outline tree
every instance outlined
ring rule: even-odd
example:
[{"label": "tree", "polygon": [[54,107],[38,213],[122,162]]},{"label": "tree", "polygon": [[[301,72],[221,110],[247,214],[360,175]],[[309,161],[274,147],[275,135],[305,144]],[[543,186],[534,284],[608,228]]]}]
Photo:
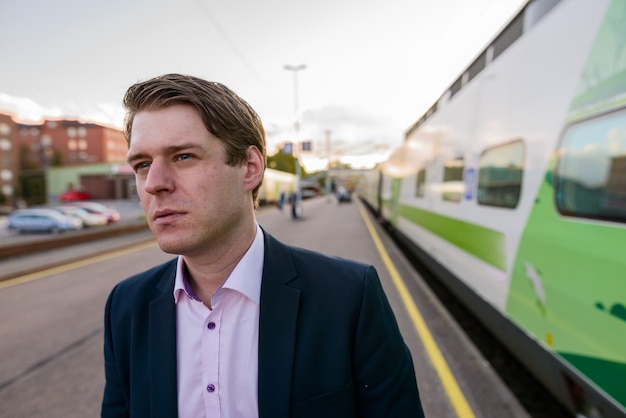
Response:
[{"label": "tree", "polygon": [[[282,171],[293,174],[295,174],[295,159],[292,154],[287,154],[279,150],[276,154],[267,157],[267,167],[275,170]],[[306,170],[300,165],[300,174],[302,178],[307,176]]]}]

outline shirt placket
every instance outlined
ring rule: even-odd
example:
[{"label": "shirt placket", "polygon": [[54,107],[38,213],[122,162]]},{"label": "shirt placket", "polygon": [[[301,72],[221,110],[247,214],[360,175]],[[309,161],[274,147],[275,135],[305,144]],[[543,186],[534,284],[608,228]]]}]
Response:
[{"label": "shirt placket", "polygon": [[203,325],[202,340],[202,351],[203,355],[202,360],[204,401],[206,416],[210,416],[221,417],[220,393],[219,376],[220,353],[221,341],[222,310],[216,307],[210,313],[205,320]]}]

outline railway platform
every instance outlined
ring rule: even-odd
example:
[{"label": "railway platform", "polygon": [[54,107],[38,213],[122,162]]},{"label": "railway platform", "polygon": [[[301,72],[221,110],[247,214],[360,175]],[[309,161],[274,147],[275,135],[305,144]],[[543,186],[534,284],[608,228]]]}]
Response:
[{"label": "railway platform", "polygon": [[357,198],[350,203],[339,204],[334,197],[322,197],[304,201],[303,217],[293,220],[288,206],[283,211],[266,211],[258,217],[260,225],[277,238],[288,243],[332,255],[353,259],[374,265],[378,272],[384,289],[395,313],[400,329],[412,353],[421,397],[426,416],[439,418],[456,417],[530,417],[527,413],[436,298],[397,246]]},{"label": "railway platform", "polygon": [[[292,220],[289,205],[281,211],[273,207],[258,209],[258,221],[265,230],[284,242],[328,254],[361,261],[375,266],[406,342],[412,353],[425,416],[438,418],[505,417],[529,417],[529,415],[465,335],[387,234],[357,198],[350,203],[339,204],[334,197],[320,197],[303,201],[303,217]],[[20,268],[25,274],[57,265],[64,260],[60,257],[86,258],[152,239],[148,231],[141,231],[103,240],[76,245],[76,251],[50,251],[13,260],[2,260],[0,270],[17,278],[4,281],[20,280]]]}]

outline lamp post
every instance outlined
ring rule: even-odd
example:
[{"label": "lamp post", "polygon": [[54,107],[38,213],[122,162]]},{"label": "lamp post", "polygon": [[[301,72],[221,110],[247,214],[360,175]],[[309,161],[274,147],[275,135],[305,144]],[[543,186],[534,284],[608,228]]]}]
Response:
[{"label": "lamp post", "polygon": [[326,140],[326,150],[328,162],[327,165],[326,177],[325,186],[326,190],[327,200],[329,203],[331,200],[331,186],[330,182],[331,158],[331,138],[332,130],[325,130]]},{"label": "lamp post", "polygon": [[298,105],[298,82],[297,75],[298,71],[306,69],[306,64],[301,64],[296,66],[288,65],[284,65],[284,69],[293,73],[294,93],[294,116],[295,120],[294,125],[294,132],[295,136],[294,141],[294,146],[292,147],[295,163],[296,189],[295,198],[292,207],[292,218],[296,219],[302,217],[301,179],[299,157],[299,149],[300,145],[298,137],[300,127]]}]

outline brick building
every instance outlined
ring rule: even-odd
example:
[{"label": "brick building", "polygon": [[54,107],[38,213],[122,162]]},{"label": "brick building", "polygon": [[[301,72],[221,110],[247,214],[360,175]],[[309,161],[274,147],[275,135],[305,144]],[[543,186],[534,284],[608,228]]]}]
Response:
[{"label": "brick building", "polygon": [[[52,200],[69,186],[86,189],[95,199],[112,199],[129,197],[127,190],[133,189],[134,179],[131,172],[123,168],[126,164],[127,145],[122,131],[113,127],[73,120],[45,120],[40,123],[17,123],[11,116],[0,113],[0,190],[1,194],[0,198],[11,204],[18,198],[24,198],[29,202]],[[34,195],[40,196],[39,200],[30,198]],[[54,169],[55,175],[50,175],[50,169]]]},{"label": "brick building", "polygon": [[16,137],[16,125],[12,118],[8,115],[0,114],[0,205],[11,204],[18,190],[20,169],[19,146]]},{"label": "brick building", "polygon": [[34,125],[19,124],[19,139],[22,145],[27,145],[29,150],[28,158],[32,161],[37,161],[39,166],[43,167],[56,166],[68,166],[104,163],[120,163],[126,160],[127,145],[121,130],[92,123],[84,123],[74,120],[46,120],[42,124]]}]

